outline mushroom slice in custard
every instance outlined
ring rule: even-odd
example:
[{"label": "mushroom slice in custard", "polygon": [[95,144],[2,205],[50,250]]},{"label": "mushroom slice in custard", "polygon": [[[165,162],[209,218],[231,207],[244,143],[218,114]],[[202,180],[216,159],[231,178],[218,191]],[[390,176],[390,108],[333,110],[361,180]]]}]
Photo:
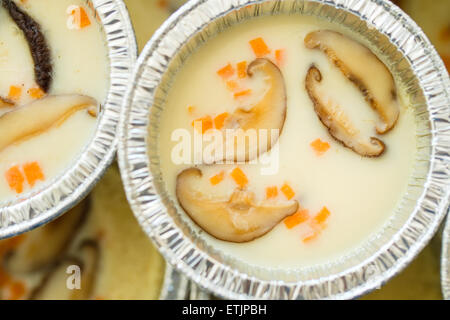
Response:
[{"label": "mushroom slice in custard", "polygon": [[362,156],[369,157],[376,157],[381,155],[385,149],[384,143],[376,137],[364,137],[362,133],[355,127],[338,105],[329,100],[324,100],[327,95],[323,92],[321,92],[319,85],[322,80],[322,74],[315,66],[311,66],[308,71],[306,78],[305,85],[307,91],[310,98],[313,102],[315,110],[320,120],[328,129],[331,135],[346,146]]},{"label": "mushroom slice in custard", "polygon": [[376,127],[377,132],[380,134],[386,133],[394,127],[399,116],[399,103],[397,97],[396,86],[392,75],[383,62],[365,46],[337,32],[328,30],[320,30],[309,33],[304,40],[306,47],[312,49],[321,49],[328,57],[352,83],[354,83],[363,94],[365,99],[376,112],[380,120]]},{"label": "mushroom slice in custard", "polygon": [[236,188],[231,195],[215,194],[213,190],[201,190],[198,183],[202,178],[202,171],[196,168],[191,168],[181,172],[177,178],[176,193],[179,203],[186,212],[200,227],[211,235],[221,240],[238,243],[251,241],[262,236],[274,228],[280,221],[296,212],[299,206],[297,201],[256,201],[254,193],[247,190]]},{"label": "mushroom slice in custard", "polygon": [[[261,130],[267,130],[267,141],[263,141],[258,133],[257,146],[251,146],[247,144],[244,149],[235,148],[238,150],[234,153],[234,159],[225,159],[228,160],[240,160],[250,161],[262,154],[270,150],[277,141],[285,123],[287,105],[286,100],[286,90],[283,76],[279,68],[269,60],[264,58],[258,58],[249,64],[247,71],[248,77],[254,77],[259,76],[263,77],[267,87],[262,98],[255,105],[250,108],[239,108],[227,118],[224,124],[224,129],[242,129],[244,132],[248,130],[254,129],[257,133]],[[272,138],[271,131],[273,129],[278,130],[277,138]],[[233,141],[226,141],[225,145],[231,145],[236,148],[234,139]]]}]

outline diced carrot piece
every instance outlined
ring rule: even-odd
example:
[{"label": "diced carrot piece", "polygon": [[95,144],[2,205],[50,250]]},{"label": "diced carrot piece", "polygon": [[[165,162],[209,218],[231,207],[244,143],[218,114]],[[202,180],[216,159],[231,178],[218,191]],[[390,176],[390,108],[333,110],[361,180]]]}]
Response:
[{"label": "diced carrot piece", "polygon": [[2,267],[0,265],[0,289],[6,285],[10,280],[11,279],[9,274],[5,271],[4,271]]},{"label": "diced carrot piece", "polygon": [[220,183],[224,178],[224,171],[223,171],[218,174],[210,178],[210,182],[212,185],[216,185]]},{"label": "diced carrot piece", "polygon": [[34,99],[40,99],[45,95],[44,91],[40,88],[31,88],[26,92]]},{"label": "diced carrot piece", "polygon": [[36,181],[39,180],[45,180],[45,178],[40,166],[37,162],[32,162],[24,165],[23,166],[23,170],[25,174],[25,176],[30,186],[33,187]]},{"label": "diced carrot piece", "polygon": [[234,94],[234,98],[237,99],[244,96],[250,95],[252,91],[251,89],[246,89],[248,90],[242,90],[244,91],[237,92]]},{"label": "diced carrot piece", "polygon": [[10,86],[8,97],[11,100],[16,101],[20,99],[22,92],[22,88],[18,86]]},{"label": "diced carrot piece", "polygon": [[320,233],[320,231],[316,230],[311,230],[311,231],[302,236],[302,241],[305,243],[307,243],[317,238],[317,237]]},{"label": "diced carrot piece", "polygon": [[237,82],[233,80],[230,80],[226,82],[227,87],[230,91],[234,91],[238,90],[239,86]]},{"label": "diced carrot piece", "polygon": [[268,199],[277,197],[278,193],[278,188],[275,186],[271,186],[273,187],[267,187],[266,190],[266,199]]},{"label": "diced carrot piece", "polygon": [[229,63],[224,67],[217,71],[217,74],[224,79],[227,79],[234,75],[235,71],[232,65]]},{"label": "diced carrot piece", "polygon": [[256,57],[262,57],[270,53],[270,50],[264,41],[261,37],[254,39],[249,42],[251,46],[254,53],[255,53]]},{"label": "diced carrot piece", "polygon": [[214,124],[216,129],[219,130],[223,128],[225,120],[228,118],[229,114],[227,112],[223,112],[225,113],[220,114],[214,118]]},{"label": "diced carrot piece", "polygon": [[285,52],[284,49],[279,49],[275,51],[275,59],[277,63],[279,66],[283,63],[284,57]]},{"label": "diced carrot piece", "polygon": [[202,134],[209,130],[213,128],[213,121],[211,117],[212,116],[205,116],[205,117],[197,119],[192,122],[192,126],[195,127],[195,123],[198,122],[202,123],[201,124],[201,132]]},{"label": "diced carrot piece", "polygon": [[330,212],[327,207],[323,207],[319,213],[313,218],[313,222],[318,225],[323,225],[326,221],[330,215]]},{"label": "diced carrot piece", "polygon": [[26,288],[24,283],[20,281],[14,281],[10,283],[9,290],[10,290],[8,300],[17,300],[21,299],[24,295],[26,291]]},{"label": "diced carrot piece", "polygon": [[83,7],[80,7],[80,17],[79,26],[80,28],[84,28],[90,26],[91,24],[91,22],[87,13]]},{"label": "diced carrot piece", "polygon": [[23,184],[25,180],[22,173],[19,168],[19,166],[13,166],[5,172],[5,176],[9,186],[12,190],[14,190],[19,194],[23,192]]},{"label": "diced carrot piece", "polygon": [[316,155],[320,156],[322,155],[329,150],[330,146],[331,145],[327,142],[322,141],[320,138],[315,140],[310,144],[311,146],[314,150],[316,154]]},{"label": "diced carrot piece", "polygon": [[237,70],[238,78],[245,78],[247,75],[247,61],[242,61],[237,64]]},{"label": "diced carrot piece", "polygon": [[302,223],[307,221],[309,218],[309,214],[308,210],[299,210],[299,211],[292,215],[286,218],[284,221],[285,224],[288,229],[291,229],[296,226]]},{"label": "diced carrot piece", "polygon": [[290,200],[295,196],[295,192],[293,190],[289,185],[285,183],[280,189],[287,199]]},{"label": "diced carrot piece", "polygon": [[244,188],[248,183],[248,179],[244,172],[238,167],[237,167],[231,172],[231,176],[236,183],[240,188]]}]

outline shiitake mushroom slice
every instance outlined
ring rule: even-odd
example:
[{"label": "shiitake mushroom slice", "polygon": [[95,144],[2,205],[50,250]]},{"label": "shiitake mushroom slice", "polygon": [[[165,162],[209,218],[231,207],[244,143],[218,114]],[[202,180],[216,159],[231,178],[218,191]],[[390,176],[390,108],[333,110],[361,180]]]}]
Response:
[{"label": "shiitake mushroom slice", "polygon": [[4,258],[3,266],[8,273],[15,274],[29,273],[38,271],[50,265],[60,258],[66,250],[71,242],[86,220],[90,206],[90,198],[86,198],[79,204],[68,212],[63,216],[45,226],[34,230],[28,233],[21,244]]},{"label": "shiitake mushroom slice", "polygon": [[324,52],[327,56],[340,70],[362,93],[366,100],[378,115],[380,120],[376,126],[377,133],[382,134],[386,133],[394,127],[399,116],[400,111],[394,79],[391,73],[384,63],[368,48],[360,43],[337,32],[329,30],[318,30],[310,33],[305,37],[304,42],[307,48],[314,49],[318,49]]},{"label": "shiitake mushroom slice", "polygon": [[342,112],[339,106],[335,105],[329,101],[324,101],[323,96],[317,89],[317,85],[322,81],[322,74],[316,66],[312,65],[308,71],[305,82],[305,86],[309,96],[313,103],[315,111],[322,123],[327,127],[330,134],[338,141],[355,152],[362,156],[369,157],[378,157],[384,152],[385,146],[382,141],[375,137],[364,137],[353,125]]},{"label": "shiitake mushroom slice", "polygon": [[183,209],[192,219],[196,223],[205,231],[218,239],[226,241],[239,243],[251,241],[262,236],[271,230],[282,220],[288,216],[293,214],[297,211],[299,206],[297,201],[256,201],[254,193],[247,190],[236,188],[231,196],[224,195],[211,189],[206,190],[202,190],[197,183],[202,179],[202,170],[195,168],[191,168],[183,171],[177,176],[176,194],[178,201]]},{"label": "shiitake mushroom slice", "polygon": [[18,7],[14,1],[10,0],[1,0],[3,6],[7,11],[12,19],[23,33],[27,41],[34,63],[35,81],[42,90],[47,93],[51,87],[53,70],[51,55],[51,53],[45,37],[41,30],[40,25],[29,15]]},{"label": "shiitake mushroom slice", "polygon": [[[30,299],[35,300],[52,300],[56,299],[61,300],[83,300],[90,299],[95,286],[96,279],[98,271],[100,255],[100,249],[96,240],[88,239],[82,242],[73,256],[68,256],[55,263],[49,271],[44,277],[39,285],[34,289],[30,295]],[[81,272],[80,285],[80,289],[69,289],[67,285],[67,280],[70,275],[67,272],[67,268],[73,265],[78,266]]]},{"label": "shiitake mushroom slice", "polygon": [[[287,98],[285,84],[283,76],[279,68],[269,60],[264,58],[258,58],[251,62],[247,69],[247,74],[251,77],[262,77],[267,85],[267,88],[262,98],[253,106],[249,109],[239,108],[225,120],[223,129],[242,129],[244,132],[250,129],[257,130],[267,130],[267,141],[260,141],[259,133],[257,138],[258,140],[255,153],[250,151],[256,147],[247,145],[243,150],[236,148],[234,138],[231,144],[237,149],[233,159],[225,158],[216,160],[250,161],[254,158],[270,150],[277,141],[285,123],[287,104]],[[271,130],[278,130],[278,135],[276,139],[271,137]],[[224,146],[228,144],[226,140]],[[245,154],[240,153],[245,152]]]},{"label": "shiitake mushroom slice", "polygon": [[47,96],[41,99],[32,102],[26,105],[22,106],[0,116],[0,151],[15,143],[18,143],[42,133],[49,129],[62,123],[73,114],[81,110],[86,109],[89,115],[94,116],[89,110],[98,108],[98,104],[95,99],[87,96],[79,95],[61,95]]}]

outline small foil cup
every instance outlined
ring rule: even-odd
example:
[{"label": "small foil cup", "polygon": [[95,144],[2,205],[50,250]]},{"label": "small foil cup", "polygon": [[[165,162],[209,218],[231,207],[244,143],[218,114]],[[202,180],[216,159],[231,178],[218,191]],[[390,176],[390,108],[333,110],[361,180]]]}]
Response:
[{"label": "small foil cup", "polygon": [[441,277],[442,293],[445,300],[450,300],[450,218],[447,216],[447,221],[444,229],[442,243],[441,267]]},{"label": "small foil cup", "polygon": [[[388,1],[373,0],[196,0],[187,3],[166,21],[147,45],[139,58],[124,101],[119,128],[119,163],[128,199],[139,222],[169,263],[200,285],[220,297],[235,299],[345,299],[357,297],[379,287],[407,266],[429,241],[438,228],[448,208],[450,175],[450,79],[442,61],[422,31],[405,13]],[[168,196],[161,178],[157,148],[159,117],[164,107],[165,95],[170,88],[170,79],[193,51],[216,34],[240,22],[257,16],[278,14],[315,16],[340,25],[359,35],[389,66],[397,80],[406,86],[416,116],[418,155],[410,182],[399,207],[384,227],[356,250],[338,260],[322,265],[296,270],[272,270],[251,266],[217,251],[199,236],[192,224]]]},{"label": "small foil cup", "polygon": [[110,85],[106,100],[101,102],[102,109],[97,120],[97,127],[94,135],[69,168],[60,175],[14,201],[8,202],[0,208],[0,239],[14,236],[40,226],[60,216],[84,198],[99,180],[114,158],[117,146],[117,131],[120,113],[129,77],[137,57],[137,46],[134,31],[125,5],[122,0],[86,0],[86,4],[95,10],[95,14],[104,32],[110,63]]}]

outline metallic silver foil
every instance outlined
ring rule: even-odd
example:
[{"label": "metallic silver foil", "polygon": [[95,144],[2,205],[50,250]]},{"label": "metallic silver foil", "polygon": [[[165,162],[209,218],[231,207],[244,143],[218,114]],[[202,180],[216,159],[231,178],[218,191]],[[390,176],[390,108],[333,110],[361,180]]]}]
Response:
[{"label": "metallic silver foil", "polygon": [[[448,207],[450,175],[450,79],[442,61],[420,28],[396,6],[387,1],[374,0],[195,0],[187,3],[166,21],[146,46],[138,60],[123,107],[119,129],[119,162],[128,199],[139,222],[170,264],[201,286],[221,297],[237,299],[345,299],[357,297],[379,287],[407,266],[429,241],[439,226]],[[157,151],[158,123],[171,77],[196,48],[219,32],[233,25],[256,16],[278,14],[311,15],[336,23],[358,35],[390,67],[397,81],[405,85],[416,115],[418,152],[417,159],[407,191],[389,222],[358,249],[336,261],[307,269],[275,270],[252,266],[233,259],[214,249],[199,236],[186,217],[166,193],[161,177]]]},{"label": "metallic silver foil", "polygon": [[444,299],[450,300],[450,217],[447,217],[447,221],[444,230],[442,240],[442,245],[441,266],[441,277],[442,291]]},{"label": "metallic silver foil", "polygon": [[117,145],[117,128],[122,104],[131,71],[137,58],[137,46],[135,36],[125,4],[120,0],[89,0],[85,2],[94,7],[102,25],[109,53],[110,65],[110,86],[106,100],[102,102],[102,110],[98,118],[97,128],[94,136],[68,170],[56,178],[46,183],[40,188],[34,189],[17,200],[3,204],[0,210],[0,239],[10,237],[37,227],[48,222],[64,213],[85,197],[101,177],[114,158]]}]

